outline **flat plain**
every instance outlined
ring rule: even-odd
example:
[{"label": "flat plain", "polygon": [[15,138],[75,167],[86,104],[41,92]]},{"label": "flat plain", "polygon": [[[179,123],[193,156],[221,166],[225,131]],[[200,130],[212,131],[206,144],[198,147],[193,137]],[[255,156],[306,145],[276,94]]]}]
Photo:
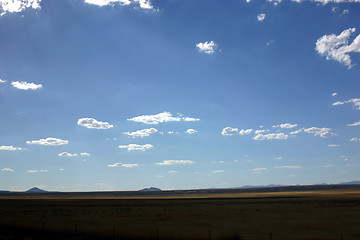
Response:
[{"label": "flat plain", "polygon": [[[63,239],[99,239],[104,238],[117,239],[245,239],[253,240],[258,239],[282,240],[297,239],[337,239],[341,240],[354,239],[360,239],[360,185],[347,187],[289,187],[281,188],[192,190],[188,191],[134,192],[54,193],[32,194],[0,194],[0,227],[6,230],[7,234],[0,235],[4,239],[13,239],[13,232],[22,232],[21,236],[16,239],[55,239],[62,234],[68,234]],[[33,235],[25,236],[26,231],[33,231],[42,238],[37,238]]]}]

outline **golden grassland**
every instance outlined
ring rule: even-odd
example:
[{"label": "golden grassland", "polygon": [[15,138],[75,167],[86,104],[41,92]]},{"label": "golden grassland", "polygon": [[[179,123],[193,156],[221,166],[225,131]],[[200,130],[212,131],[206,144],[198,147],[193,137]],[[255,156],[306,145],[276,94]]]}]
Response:
[{"label": "golden grassland", "polygon": [[339,189],[335,190],[326,190],[270,192],[204,191],[195,191],[166,194],[162,193],[153,193],[141,196],[135,194],[131,196],[124,194],[113,196],[107,193],[99,194],[72,194],[52,195],[42,194],[15,196],[0,196],[0,226],[15,229],[37,229],[43,231],[79,234],[90,236],[107,237],[115,239],[252,239],[288,240],[293,239],[337,239],[341,240],[354,239],[360,239],[360,189]]}]

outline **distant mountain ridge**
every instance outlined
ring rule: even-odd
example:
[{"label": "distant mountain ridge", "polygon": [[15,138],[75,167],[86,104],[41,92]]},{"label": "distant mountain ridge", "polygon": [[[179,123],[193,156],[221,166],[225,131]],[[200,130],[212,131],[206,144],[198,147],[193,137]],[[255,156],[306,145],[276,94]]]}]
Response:
[{"label": "distant mountain ridge", "polygon": [[39,188],[35,187],[32,188],[26,191],[28,193],[44,193],[48,191],[44,190],[43,190]]},{"label": "distant mountain ridge", "polygon": [[146,188],[139,190],[142,191],[162,191],[160,188],[152,187],[148,188]]}]

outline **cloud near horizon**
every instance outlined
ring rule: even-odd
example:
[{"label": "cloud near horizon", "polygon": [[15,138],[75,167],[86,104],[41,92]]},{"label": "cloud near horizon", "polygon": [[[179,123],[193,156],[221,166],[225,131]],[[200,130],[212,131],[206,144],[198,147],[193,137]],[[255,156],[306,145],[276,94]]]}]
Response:
[{"label": "cloud near horizon", "polygon": [[130,152],[131,151],[145,151],[154,147],[153,145],[149,144],[140,145],[136,144],[131,144],[127,145],[121,145],[117,147],[121,149],[126,149]]},{"label": "cloud near horizon", "polygon": [[139,164],[126,164],[120,163],[116,163],[114,164],[110,164],[106,166],[111,167],[124,167],[128,168],[137,167],[141,165]]},{"label": "cloud near horizon", "polygon": [[266,135],[260,134],[258,134],[252,139],[257,140],[275,140],[273,139],[281,140],[288,139],[289,136],[283,133],[271,133],[269,134],[264,134]]},{"label": "cloud near horizon", "polygon": [[155,164],[158,165],[176,165],[188,164],[192,164],[196,163],[190,160],[164,160],[163,162],[157,163]]}]

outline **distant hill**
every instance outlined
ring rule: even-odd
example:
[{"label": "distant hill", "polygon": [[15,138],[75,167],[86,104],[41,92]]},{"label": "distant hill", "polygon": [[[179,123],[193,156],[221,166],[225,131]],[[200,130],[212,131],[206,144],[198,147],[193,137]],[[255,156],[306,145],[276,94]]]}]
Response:
[{"label": "distant hill", "polygon": [[159,188],[152,187],[148,188],[146,188],[139,190],[142,191],[163,191]]},{"label": "distant hill", "polygon": [[36,187],[34,187],[26,191],[28,193],[44,193],[48,191],[44,190],[43,190]]},{"label": "distant hill", "polygon": [[347,182],[339,183],[342,185],[355,184],[360,184],[360,181],[350,181],[352,182]]}]

